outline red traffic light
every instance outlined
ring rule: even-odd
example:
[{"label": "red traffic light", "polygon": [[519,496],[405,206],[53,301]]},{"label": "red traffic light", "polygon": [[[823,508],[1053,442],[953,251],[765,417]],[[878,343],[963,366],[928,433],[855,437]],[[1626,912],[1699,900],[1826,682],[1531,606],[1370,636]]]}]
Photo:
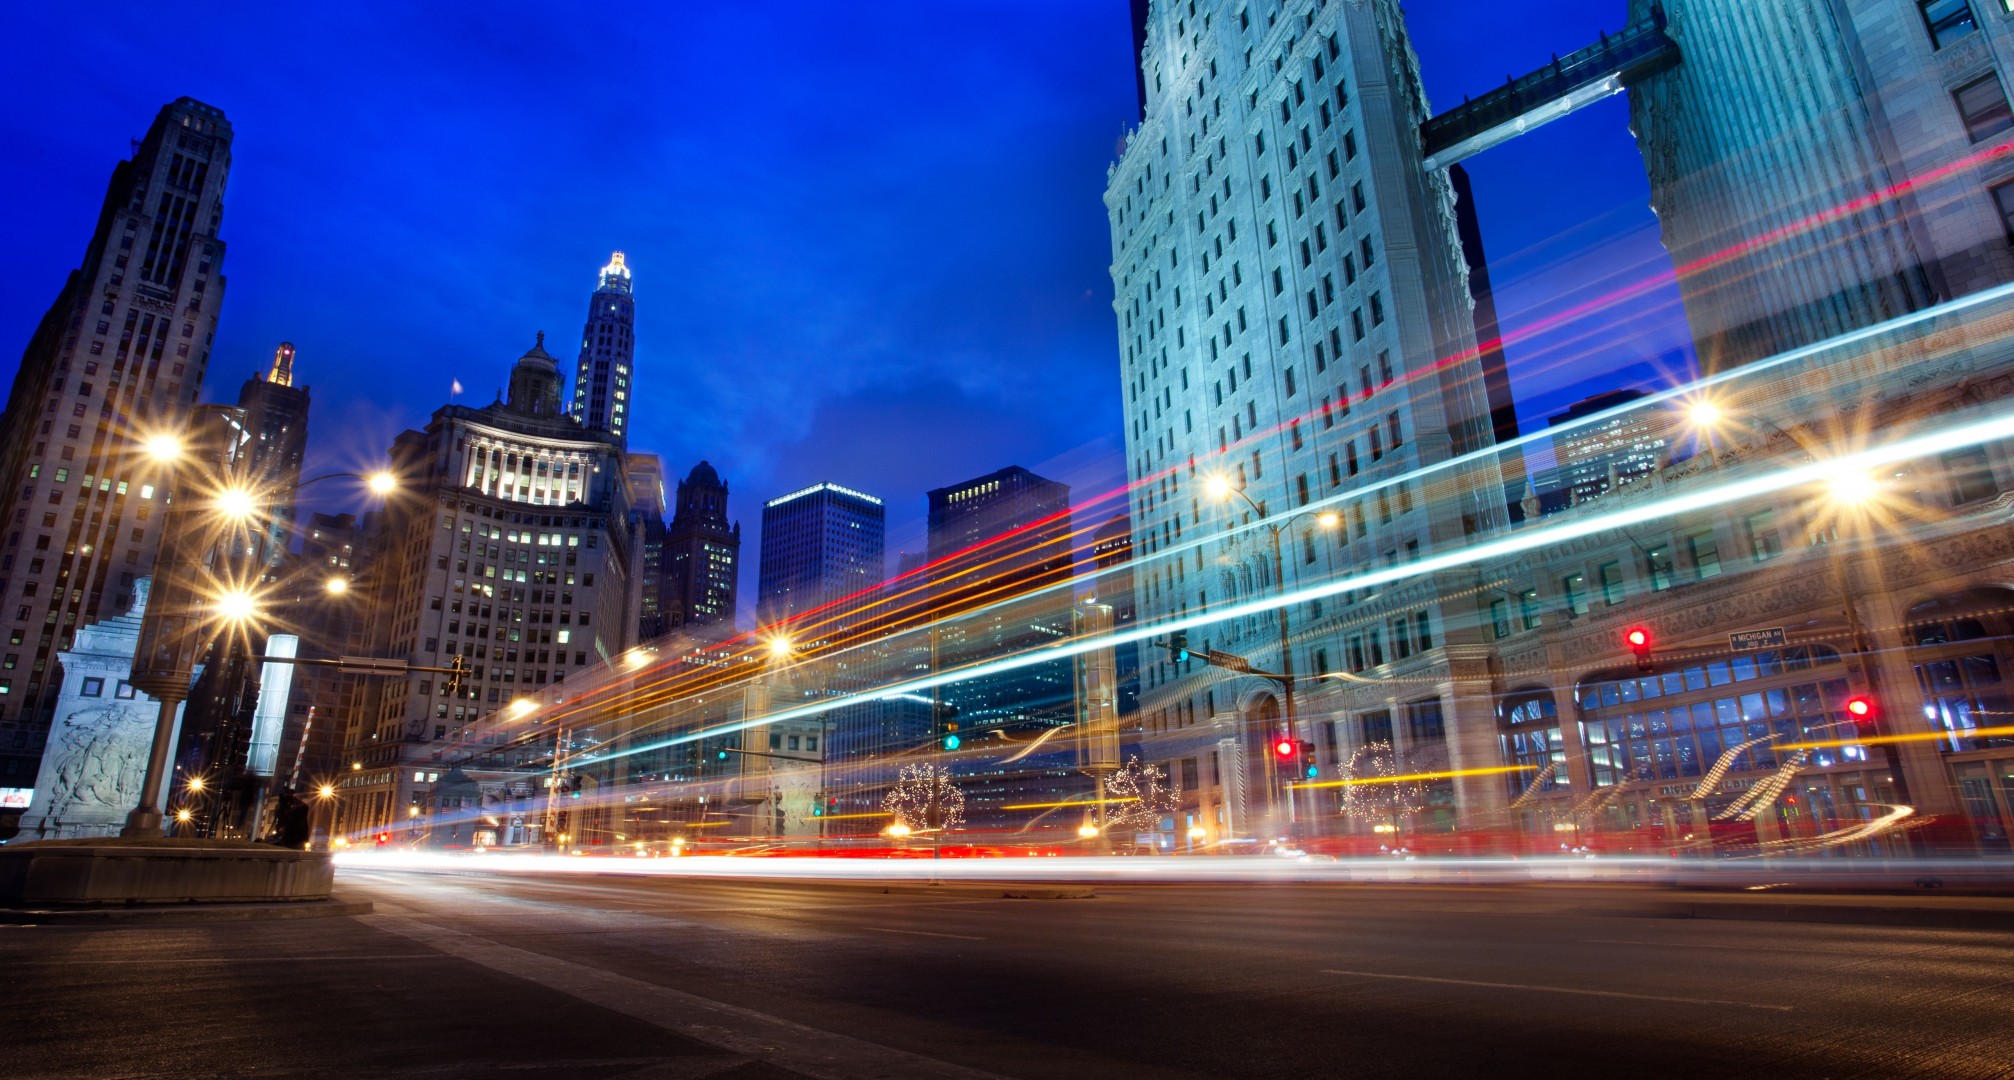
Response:
[{"label": "red traffic light", "polygon": [[1846,700],[1845,707],[1848,714],[1854,719],[1860,721],[1871,719],[1875,711],[1875,704],[1872,698],[1864,695],[1856,695]]},{"label": "red traffic light", "polygon": [[1650,638],[1647,630],[1639,627],[1628,630],[1625,635],[1626,642],[1634,650],[1642,650],[1647,649],[1650,643]]},{"label": "red traffic light", "polygon": [[1294,757],[1298,750],[1297,741],[1289,737],[1283,736],[1276,740],[1274,746],[1275,754],[1284,759]]},{"label": "red traffic light", "polygon": [[389,833],[382,832],[376,835],[376,843],[380,845],[384,845],[389,843],[391,838]]}]

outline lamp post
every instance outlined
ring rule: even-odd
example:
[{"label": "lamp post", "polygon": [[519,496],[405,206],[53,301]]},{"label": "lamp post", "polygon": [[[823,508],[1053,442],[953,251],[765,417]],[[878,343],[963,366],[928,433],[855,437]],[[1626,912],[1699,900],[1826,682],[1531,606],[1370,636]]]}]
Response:
[{"label": "lamp post", "polygon": [[[1267,511],[1256,503],[1242,487],[1223,475],[1213,475],[1206,480],[1205,492],[1220,501],[1227,501],[1233,496],[1242,499],[1258,517],[1269,537],[1276,589],[1284,595],[1285,589],[1281,535],[1301,517],[1313,518],[1323,529],[1339,527],[1341,516],[1333,511],[1301,511],[1278,521],[1267,521]],[[1300,739],[1294,686],[1295,680],[1287,607],[1281,602],[1275,608],[1281,670],[1279,674],[1282,707],[1287,735],[1296,740]],[[1267,769],[1269,801],[1277,802],[1279,784],[1276,767]],[[1285,799],[1290,824],[1297,820],[1297,805],[1290,787]]]},{"label": "lamp post", "polygon": [[188,697],[196,663],[222,628],[248,626],[258,616],[256,597],[230,571],[248,556],[259,555],[248,535],[264,503],[314,482],[339,477],[363,479],[375,494],[388,494],[397,484],[391,474],[331,473],[283,488],[261,489],[232,477],[244,463],[245,434],[239,409],[207,404],[193,409],[185,437],[163,432],[146,439],[140,448],[178,481],[169,492],[153,579],[141,621],[130,684],[160,703],[141,793],[120,834],[129,838],[162,836],[161,788],[174,747],[177,711]]},{"label": "lamp post", "polygon": [[[1862,689],[1871,702],[1882,702],[1878,656],[1859,612],[1852,572],[1847,555],[1838,549],[1848,536],[1845,528],[1823,546],[1834,588],[1838,595],[1848,633],[1850,651],[1855,658]],[[1835,513],[1835,523],[1848,523],[1853,531],[1851,539],[1857,542],[1864,534],[1870,505],[1878,501],[1882,493],[1880,481],[1866,470],[1840,467],[1828,478],[1825,499]],[[1687,406],[1686,418],[1707,441],[1726,417],[1720,405],[1708,399],[1699,399]],[[1896,800],[1905,805],[1914,805],[1897,745],[1891,741],[1880,744],[1894,785]],[[1785,437],[1816,462],[1831,456],[1787,428],[1755,416],[1747,419]],[[1879,708],[1865,718],[1870,735],[1884,736],[1887,723]]]}]

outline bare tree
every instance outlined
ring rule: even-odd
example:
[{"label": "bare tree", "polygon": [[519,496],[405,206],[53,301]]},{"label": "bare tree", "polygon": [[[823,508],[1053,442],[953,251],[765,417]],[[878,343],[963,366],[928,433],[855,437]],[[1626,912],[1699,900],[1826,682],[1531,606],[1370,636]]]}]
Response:
[{"label": "bare tree", "polygon": [[894,816],[897,822],[912,831],[930,829],[951,830],[964,822],[964,797],[956,786],[948,769],[928,763],[903,765],[896,783],[883,797],[883,810]]},{"label": "bare tree", "polygon": [[1406,818],[1426,807],[1428,784],[1417,776],[1431,769],[1418,766],[1412,755],[1400,756],[1390,741],[1376,741],[1358,747],[1343,768],[1341,799],[1343,814],[1353,820],[1371,823],[1378,831],[1398,834],[1403,829]]},{"label": "bare tree", "polygon": [[1103,810],[1107,833],[1152,831],[1164,816],[1173,812],[1177,804],[1176,793],[1169,788],[1166,775],[1160,766],[1142,762],[1135,756],[1105,779],[1104,788],[1107,801]]}]

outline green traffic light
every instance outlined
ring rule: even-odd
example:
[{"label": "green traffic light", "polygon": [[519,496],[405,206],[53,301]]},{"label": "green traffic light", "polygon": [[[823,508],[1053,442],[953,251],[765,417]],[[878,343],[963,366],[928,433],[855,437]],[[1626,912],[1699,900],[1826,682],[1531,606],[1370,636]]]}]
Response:
[{"label": "green traffic light", "polygon": [[944,737],[943,744],[944,749],[949,750],[957,750],[961,744],[961,740],[959,736],[955,734],[949,734]]}]

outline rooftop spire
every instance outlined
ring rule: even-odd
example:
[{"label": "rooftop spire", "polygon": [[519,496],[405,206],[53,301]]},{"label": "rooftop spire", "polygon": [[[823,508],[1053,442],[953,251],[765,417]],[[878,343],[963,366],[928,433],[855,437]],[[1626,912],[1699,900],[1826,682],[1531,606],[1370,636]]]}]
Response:
[{"label": "rooftop spire", "polygon": [[267,381],[284,386],[292,386],[292,370],[295,348],[291,342],[281,342],[276,349],[272,368]]}]

